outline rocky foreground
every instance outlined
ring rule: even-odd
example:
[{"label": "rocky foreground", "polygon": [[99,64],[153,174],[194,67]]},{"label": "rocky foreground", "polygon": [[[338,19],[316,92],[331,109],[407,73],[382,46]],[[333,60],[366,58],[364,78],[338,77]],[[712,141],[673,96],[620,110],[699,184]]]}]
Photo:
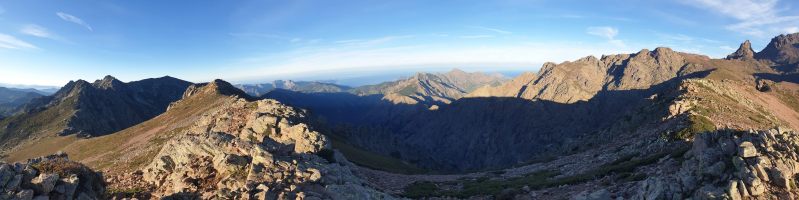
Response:
[{"label": "rocky foreground", "polygon": [[55,199],[62,200],[78,199],[78,200],[101,199],[105,199],[105,184],[101,174],[95,172],[80,163],[70,161],[64,153],[50,156],[32,159],[24,163],[9,164],[0,162],[0,199],[39,200]]},{"label": "rocky foreground", "polygon": [[342,156],[331,148],[325,136],[312,130],[302,122],[305,112],[281,104],[273,100],[265,100],[250,102],[242,99],[213,113],[207,114],[182,134],[169,141],[151,163],[141,171],[133,174],[138,177],[118,177],[113,180],[141,179],[140,183],[130,183],[140,188],[153,197],[170,197],[216,199],[390,199],[390,196],[369,187],[351,171],[356,168]]}]

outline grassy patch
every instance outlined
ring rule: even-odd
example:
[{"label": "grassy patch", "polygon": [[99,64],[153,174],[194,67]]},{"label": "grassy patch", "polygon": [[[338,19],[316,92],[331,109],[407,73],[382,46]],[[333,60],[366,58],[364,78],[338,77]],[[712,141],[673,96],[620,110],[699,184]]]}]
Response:
[{"label": "grassy patch", "polygon": [[[580,174],[568,176],[557,177],[561,172],[550,170],[544,170],[535,172],[519,177],[491,180],[486,177],[470,180],[461,180],[449,182],[436,183],[426,182],[416,182],[406,187],[404,191],[403,196],[411,198],[436,197],[449,197],[466,198],[476,196],[491,196],[498,197],[506,190],[517,190],[525,186],[534,189],[540,189],[564,185],[579,184],[599,178],[614,174],[619,174],[620,179],[626,181],[639,181],[646,178],[646,174],[634,172],[636,168],[652,164],[665,156],[669,156],[673,157],[682,155],[688,148],[682,148],[675,150],[662,152],[643,156],[634,154],[622,156],[616,160]],[[443,188],[459,188],[457,189],[441,189]]]},{"label": "grassy patch", "polygon": [[673,135],[673,139],[678,139],[683,140],[693,138],[695,134],[713,131],[716,130],[715,124],[706,117],[698,115],[690,115],[688,118],[689,123],[688,127],[684,128],[677,132]]},{"label": "grassy patch", "polygon": [[415,94],[417,91],[417,86],[415,85],[409,85],[411,86],[407,86],[398,91],[397,93],[401,95],[408,96]]},{"label": "grassy patch", "polygon": [[361,166],[373,169],[403,174],[420,174],[427,173],[427,170],[422,169],[408,163],[406,163],[398,159],[378,154],[364,150],[349,144],[334,136],[328,136],[332,142],[333,147],[338,150],[350,161]]},{"label": "grassy patch", "polygon": [[150,195],[148,193],[146,189],[135,187],[137,188],[107,188],[107,189],[105,194],[108,199],[117,198],[139,198],[145,196],[145,197]]}]

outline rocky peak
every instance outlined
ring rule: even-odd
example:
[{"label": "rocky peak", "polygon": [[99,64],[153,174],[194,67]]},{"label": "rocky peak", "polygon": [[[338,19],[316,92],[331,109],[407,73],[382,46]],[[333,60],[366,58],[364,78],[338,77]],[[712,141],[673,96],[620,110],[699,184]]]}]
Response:
[{"label": "rocky peak", "polygon": [[207,83],[194,84],[189,87],[184,93],[182,98],[184,99],[198,94],[217,94],[231,96],[235,95],[244,98],[252,98],[240,89],[225,81],[220,79],[216,79],[212,81]]},{"label": "rocky peak", "polygon": [[273,83],[274,87],[277,88],[295,88],[297,85],[297,83],[291,80],[275,80]]},{"label": "rocky peak", "polygon": [[752,49],[751,44],[749,40],[745,40],[735,52],[727,56],[726,59],[730,60],[735,59],[750,59],[754,58],[754,52]]},{"label": "rocky peak", "polygon": [[122,87],[124,87],[124,83],[120,81],[114,77],[110,75],[106,75],[103,79],[99,80],[96,80],[92,85],[97,88],[102,89],[118,89]]},{"label": "rocky peak", "polygon": [[773,61],[778,64],[788,65],[793,64],[799,63],[799,33],[795,33],[791,34],[784,34],[776,37],[772,39],[768,45],[761,51],[755,54],[755,58],[760,59],[765,59]]}]

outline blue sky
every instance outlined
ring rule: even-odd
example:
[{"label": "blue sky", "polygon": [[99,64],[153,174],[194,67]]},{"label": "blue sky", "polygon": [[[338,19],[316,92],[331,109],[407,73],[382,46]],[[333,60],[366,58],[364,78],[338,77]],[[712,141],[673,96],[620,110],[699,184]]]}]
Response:
[{"label": "blue sky", "polygon": [[274,79],[327,80],[344,79],[377,74],[448,70],[455,67],[471,71],[535,71],[545,61],[561,62],[585,56],[636,52],[641,49],[667,46],[677,50],[721,57],[733,51],[745,39],[751,39],[755,50],[761,50],[771,37],[782,33],[799,32],[799,3],[782,0],[697,0],[651,1],[626,0],[588,1],[499,0],[495,1],[373,1],[321,1],[299,0],[261,1],[177,1],[120,1],[108,0],[84,1],[0,0],[0,83],[58,85],[77,79],[96,80],[109,73],[124,81],[168,75],[196,82],[220,78],[239,83],[261,82]]}]

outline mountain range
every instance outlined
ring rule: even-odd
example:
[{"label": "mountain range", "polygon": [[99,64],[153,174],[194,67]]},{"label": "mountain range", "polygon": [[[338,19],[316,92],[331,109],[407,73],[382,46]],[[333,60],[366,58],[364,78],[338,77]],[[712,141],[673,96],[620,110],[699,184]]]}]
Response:
[{"label": "mountain range", "polygon": [[[0,155],[8,162],[25,161],[29,164],[0,165],[0,195],[35,195],[47,198],[74,198],[80,195],[64,190],[71,180],[52,178],[55,173],[37,162],[67,157],[101,172],[108,190],[93,188],[80,190],[110,198],[263,199],[388,199],[403,198],[426,199],[448,198],[465,199],[795,199],[799,193],[796,183],[799,171],[799,124],[799,33],[776,36],[763,50],[755,52],[748,41],[722,60],[663,47],[626,54],[591,56],[560,63],[545,63],[538,72],[527,72],[510,79],[500,75],[456,70],[445,73],[419,73],[407,78],[354,88],[321,82],[278,81],[262,84],[234,85],[220,79],[205,83],[191,83],[167,76],[125,83],[109,76],[91,83],[81,80],[70,82],[53,95],[30,97],[16,91],[8,101],[27,102],[17,106],[14,114],[0,120]],[[29,168],[40,171],[36,177],[10,182]],[[53,187],[43,187],[50,178]]]}]

